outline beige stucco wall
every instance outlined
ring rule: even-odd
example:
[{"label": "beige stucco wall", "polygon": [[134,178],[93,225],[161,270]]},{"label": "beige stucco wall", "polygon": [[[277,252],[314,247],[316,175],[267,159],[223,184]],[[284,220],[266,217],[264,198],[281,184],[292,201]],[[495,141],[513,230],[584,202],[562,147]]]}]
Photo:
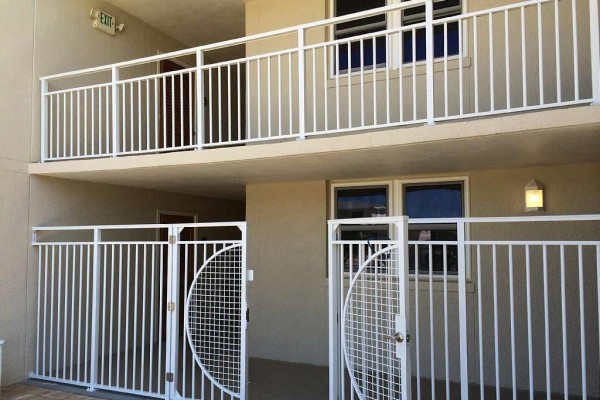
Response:
[{"label": "beige stucco wall", "polygon": [[[247,218],[249,225],[249,266],[255,270],[255,281],[251,283],[249,295],[252,306],[249,349],[251,356],[326,365],[327,353],[326,220],[329,216],[328,195],[328,182],[319,182],[252,185],[247,186]],[[532,179],[537,179],[546,186],[546,212],[541,215],[600,213],[600,164],[585,164],[515,169],[465,172],[451,175],[468,177],[470,216],[524,216],[524,187]],[[491,341],[493,337],[492,288],[489,265],[487,263],[481,290],[477,288],[475,271],[471,273],[467,296],[470,379],[475,383],[478,379],[478,336],[476,332],[477,294],[483,292],[484,327],[486,345],[484,349],[485,383],[494,385],[494,349]],[[523,229],[513,225],[501,228],[472,228],[472,238],[488,235],[496,239],[575,238],[598,239],[598,223],[593,225],[571,224],[555,224],[546,229],[538,225]],[[502,359],[501,386],[510,386],[510,346],[510,332],[506,330],[510,325],[507,304],[508,283],[507,270],[502,269],[499,276]],[[527,366],[526,337],[523,254],[521,249],[515,252],[518,314],[516,318],[518,338],[517,366]],[[535,329],[534,352],[536,390],[544,390],[543,362],[544,358],[543,330],[543,313],[535,311],[533,324]],[[569,315],[570,355],[571,390],[576,393],[581,389],[578,377],[578,314],[573,311]],[[421,375],[431,376],[429,364],[428,291],[420,294],[421,338],[424,351],[421,356]],[[456,283],[450,283],[448,299],[449,308],[450,358],[458,361],[458,320]],[[436,378],[444,379],[443,315],[441,308],[435,307],[434,316],[436,329],[435,338]],[[586,282],[586,310],[589,314],[588,332],[595,332],[594,305],[596,301],[595,271],[586,269],[590,277]],[[588,381],[592,389],[599,386],[591,381],[598,372],[597,338],[588,336]],[[552,351],[552,372],[553,392],[562,389],[561,349]],[[577,274],[571,274],[567,283],[569,296],[577,296]],[[440,281],[434,284],[434,304],[443,304],[443,293]],[[540,307],[540,279],[535,279],[533,305]],[[556,290],[560,281],[556,270],[550,269],[550,288]],[[527,388],[526,368],[517,374],[519,387]],[[374,180],[431,178],[435,176],[386,177],[382,175]],[[560,295],[552,295],[550,303],[554,311],[560,309]],[[450,380],[458,380],[458,368],[451,367]],[[559,318],[552,321],[551,327],[560,331]],[[411,286],[411,302],[414,302],[414,282]],[[440,175],[440,180],[448,179],[449,175]],[[498,263],[507,261],[501,256]]]},{"label": "beige stucco wall", "polygon": [[327,321],[325,317],[327,312],[327,289],[325,284],[326,236],[326,182],[321,182],[295,183],[247,186],[248,256],[248,267],[255,270],[254,281],[249,283],[249,297],[251,316],[248,347],[250,356],[280,360],[325,365],[327,358]]}]

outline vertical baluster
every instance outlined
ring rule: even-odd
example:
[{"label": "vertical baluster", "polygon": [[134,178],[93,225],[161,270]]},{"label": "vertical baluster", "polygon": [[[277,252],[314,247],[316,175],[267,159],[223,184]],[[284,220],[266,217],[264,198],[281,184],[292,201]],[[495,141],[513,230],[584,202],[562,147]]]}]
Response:
[{"label": "vertical baluster", "polygon": [[496,399],[500,399],[500,369],[499,348],[498,305],[498,295],[497,272],[497,248],[495,244],[492,247],[492,252],[493,286],[494,328],[494,349],[495,371],[495,377]]},{"label": "vertical baluster", "polygon": [[[147,284],[149,281],[147,278],[148,253],[146,244],[142,244],[143,248],[143,262],[142,266],[143,270],[142,291],[142,303],[141,340],[141,354],[140,379],[139,390],[144,392],[144,380],[146,345],[146,318]],[[150,326],[150,330],[154,327]],[[150,387],[148,391],[152,391]],[[190,87],[190,93],[191,91],[191,85]]]},{"label": "vertical baluster", "polygon": [[217,83],[218,103],[219,117],[218,121],[219,121],[218,125],[219,131],[219,142],[223,142],[223,102],[221,93],[223,89],[223,82],[221,76],[221,71],[222,67],[218,65],[217,70]]},{"label": "vertical baluster", "polygon": [[[150,92],[151,94],[150,87],[150,79],[146,79],[145,91],[146,101],[146,124],[145,128],[146,132],[146,144],[145,149],[150,150],[151,148],[150,143],[151,145],[150,132]],[[190,94],[191,92],[191,82],[190,84]],[[190,119],[192,114],[190,112]],[[191,106],[191,100],[190,103]]]},{"label": "vertical baluster", "polygon": [[69,148],[70,157],[73,157],[74,153],[74,138],[73,117],[73,108],[74,110],[73,101],[73,91],[69,92],[70,100],[69,104],[70,106],[70,112],[69,123],[70,127],[69,132],[70,137]]},{"label": "vertical baluster", "polygon": [[430,336],[430,358],[431,380],[431,398],[435,400],[435,339],[434,320],[433,279],[433,246],[430,244],[428,244],[429,280],[429,314]]},{"label": "vertical baluster", "polygon": [[560,265],[561,287],[561,309],[562,331],[562,344],[563,366],[563,387],[564,399],[568,400],[569,392],[568,387],[569,389],[568,377],[569,373],[568,368],[568,351],[567,328],[567,319],[566,314],[567,308],[566,289],[565,252],[564,245],[560,245]]},{"label": "vertical baluster", "polygon": [[542,105],[545,103],[544,98],[544,72],[543,49],[543,39],[542,10],[541,3],[537,3],[537,17],[538,21],[537,25],[538,29],[538,58],[539,80],[539,104]]},{"label": "vertical baluster", "polygon": [[509,291],[510,301],[509,305],[510,309],[510,332],[511,354],[511,383],[513,400],[516,400],[517,396],[516,369],[516,356],[515,333],[515,319],[514,296],[514,277],[513,254],[513,246],[509,244],[508,249],[509,273]]},{"label": "vertical baluster", "polygon": [[572,16],[572,26],[573,48],[573,68],[574,90],[574,100],[576,101],[580,99],[579,88],[579,63],[578,40],[577,3],[577,0],[571,0]]},{"label": "vertical baluster", "polygon": [[560,34],[559,11],[559,7],[558,0],[554,0],[554,17],[555,39],[555,47],[556,69],[556,81],[557,103],[562,103],[561,75],[561,65]]},{"label": "vertical baluster", "polygon": [[533,400],[534,396],[533,366],[533,342],[532,319],[531,292],[531,280],[530,253],[530,249],[529,245],[525,245],[526,267],[526,294],[527,298],[526,302],[527,312],[527,320],[528,342],[528,356],[529,388],[530,400]]},{"label": "vertical baluster", "polygon": [[545,346],[545,362],[546,384],[546,388],[547,400],[551,400],[551,382],[550,351],[550,341],[549,318],[549,300],[548,277],[547,247],[544,243],[542,247],[543,255],[542,254],[543,269],[543,279],[544,301],[544,324]]},{"label": "vertical baluster", "polygon": [[267,71],[267,113],[266,118],[267,116],[267,121],[268,137],[270,138],[272,135],[272,84],[271,82],[272,78],[271,74],[272,64],[271,56],[266,57]]},{"label": "vertical baluster", "polygon": [[[121,368],[121,353],[122,319],[122,308],[123,296],[122,292],[123,280],[123,256],[122,245],[120,245],[119,250],[118,283],[118,297],[119,301],[117,315],[118,315],[117,332],[117,363],[116,386],[120,388]],[[129,299],[125,299],[125,301],[129,302]],[[129,351],[128,350],[125,346],[125,351]],[[125,374],[127,370],[125,366]],[[113,269],[116,267],[113,265]]]},{"label": "vertical baluster", "polygon": [[483,326],[482,317],[483,313],[482,308],[482,277],[481,254],[481,247],[479,244],[476,246],[477,268],[477,297],[478,319],[478,329],[479,372],[480,399],[483,400],[484,398],[484,372],[483,339]]},{"label": "vertical baluster", "polygon": [[585,298],[584,287],[584,271],[583,250],[582,245],[578,245],[578,271],[579,285],[580,329],[580,346],[581,368],[582,399],[587,400],[587,375],[586,352],[586,343],[585,320],[585,311],[586,313],[584,298]]},{"label": "vertical baluster", "polygon": [[416,61],[416,29],[413,28],[411,32],[412,48],[412,101],[413,121],[417,121],[417,100],[416,79],[416,66],[417,68]]},{"label": "vertical baluster", "polygon": [[[109,266],[110,270],[110,301],[109,324],[109,340],[108,351],[109,355],[108,370],[108,385],[112,386],[113,378],[112,380],[113,374],[112,375],[113,368],[113,355],[114,351],[113,344],[113,334],[114,330],[113,328],[114,322],[113,313],[115,309],[114,305],[115,295],[114,297],[115,287],[115,267],[116,263],[115,256],[115,246],[114,243],[111,247],[111,262]],[[118,304],[118,308],[120,309],[120,304]],[[120,302],[121,298],[116,301]],[[118,252],[121,254],[121,251]]]},{"label": "vertical baluster", "polygon": [[526,36],[525,11],[525,6],[520,7],[521,29],[521,47],[522,69],[522,101],[523,107],[527,107],[528,102],[527,93],[527,59]]},{"label": "vertical baluster", "polygon": [[377,71],[376,48],[376,38],[375,35],[372,39],[372,59],[373,57],[372,64],[372,76],[373,98],[373,125],[377,125],[377,115],[378,111],[377,106]]},{"label": "vertical baluster", "polygon": [[448,88],[448,30],[447,21],[443,24],[444,54],[443,60],[444,76],[444,115],[447,117],[449,114]]},{"label": "vertical baluster", "polygon": [[504,19],[505,41],[505,68],[506,102],[506,108],[509,109],[511,108],[511,90],[510,83],[511,85],[510,74],[510,54],[509,47],[510,49],[509,42],[509,15],[508,10],[504,10]]},{"label": "vertical baluster", "polygon": [[[416,365],[416,373],[417,395],[417,400],[421,400],[421,381],[420,358],[420,337],[419,298],[419,278],[420,274],[419,267],[419,244],[415,242],[414,247],[415,266],[414,270],[415,292],[415,343]],[[401,71],[398,72],[401,74]],[[398,78],[401,79],[401,76]]]},{"label": "vertical baluster", "polygon": [[494,46],[495,42],[493,39],[494,28],[493,25],[493,13],[488,13],[488,33],[489,55],[489,62],[490,68],[489,72],[490,88],[490,111],[495,111],[495,90],[494,67]]}]

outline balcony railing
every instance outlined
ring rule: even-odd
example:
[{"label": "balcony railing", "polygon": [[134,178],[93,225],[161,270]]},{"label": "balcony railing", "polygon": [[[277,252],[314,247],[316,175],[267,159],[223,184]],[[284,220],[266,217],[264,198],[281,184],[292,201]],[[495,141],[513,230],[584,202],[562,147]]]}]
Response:
[{"label": "balcony railing", "polygon": [[[311,136],[417,124],[434,124],[440,121],[600,102],[600,40],[598,0],[534,0],[437,19],[433,15],[433,0],[414,0],[376,9],[228,41],[140,59],[41,78],[41,161],[117,156],[225,146],[288,139],[304,139]],[[338,24],[361,20],[383,14],[388,21],[386,30],[335,40],[333,33]],[[216,50],[245,47],[245,57],[212,62]],[[425,8],[423,21],[402,26],[402,13],[415,7]],[[161,73],[155,66],[166,60],[177,61],[182,68]]]}]

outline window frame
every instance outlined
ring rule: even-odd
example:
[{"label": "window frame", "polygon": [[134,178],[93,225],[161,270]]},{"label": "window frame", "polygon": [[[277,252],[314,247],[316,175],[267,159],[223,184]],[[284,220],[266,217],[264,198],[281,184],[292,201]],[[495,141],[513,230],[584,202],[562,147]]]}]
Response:
[{"label": "window frame", "polygon": [[[470,218],[470,201],[469,176],[441,176],[439,177],[408,179],[402,179],[395,182],[396,186],[395,193],[398,193],[397,204],[400,214],[404,212],[405,207],[404,188],[408,185],[417,185],[421,184],[425,185],[461,183],[463,190],[463,218]],[[466,280],[470,282],[472,278],[471,269],[471,262],[470,252],[465,251],[466,276]],[[470,236],[470,224],[465,224],[464,236],[463,240],[469,240]],[[447,278],[449,282],[458,282],[458,275],[452,275],[448,274]],[[443,281],[443,276],[434,274],[433,280]],[[410,280],[414,279],[414,273],[410,273]]]},{"label": "window frame", "polygon": [[[331,219],[336,219],[336,189],[343,188],[363,188],[388,186],[388,216],[397,216],[402,215],[404,208],[404,185],[447,183],[461,183],[463,188],[463,218],[470,218],[470,200],[469,177],[460,175],[458,176],[443,176],[427,178],[396,179],[386,180],[362,180],[330,182],[329,200],[329,215]],[[469,251],[465,251],[466,277],[467,283],[472,281],[471,256]],[[448,283],[457,284],[458,280],[458,275],[447,275]],[[469,240],[470,236],[470,228],[469,224],[465,224],[464,240]],[[442,275],[433,275],[433,281],[438,283],[444,280]],[[409,273],[410,281],[414,281],[415,277],[415,273]],[[345,276],[348,277],[350,273],[344,272]]]},{"label": "window frame", "polygon": [[[397,49],[400,44],[400,38],[395,38],[390,41],[391,52],[386,56],[386,63],[374,67],[376,72],[383,71],[387,68],[391,70],[400,70],[400,75],[403,68],[413,64],[413,62],[397,62]],[[355,76],[361,73],[359,70],[354,71],[351,69],[348,71],[344,70],[342,74],[336,68],[336,57],[334,48],[329,48],[329,55],[330,63],[329,72],[330,70],[329,78],[334,79],[336,75],[344,75],[344,78]],[[448,56],[448,60],[458,59],[458,57],[468,57],[468,33],[466,21],[462,21],[463,38],[459,45],[460,50],[459,54]],[[386,30],[402,27],[403,21],[402,11],[389,13],[389,18],[386,18]],[[328,0],[328,10],[330,19],[336,17],[336,0]],[[460,9],[457,14],[463,14],[468,13],[468,0],[460,0]],[[336,40],[335,26],[328,28],[327,36],[329,41]],[[403,0],[386,0],[386,5],[399,4]],[[424,65],[424,60],[414,61],[415,66]],[[443,57],[434,58],[434,62],[439,62]]]}]

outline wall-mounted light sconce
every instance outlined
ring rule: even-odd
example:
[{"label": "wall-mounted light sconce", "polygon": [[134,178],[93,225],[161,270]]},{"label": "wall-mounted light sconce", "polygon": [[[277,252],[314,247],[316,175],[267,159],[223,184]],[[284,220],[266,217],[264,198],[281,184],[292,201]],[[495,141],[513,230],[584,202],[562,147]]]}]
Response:
[{"label": "wall-mounted light sconce", "polygon": [[542,184],[535,180],[533,180],[527,184],[525,188],[525,194],[526,212],[535,212],[544,211],[544,188]]}]

